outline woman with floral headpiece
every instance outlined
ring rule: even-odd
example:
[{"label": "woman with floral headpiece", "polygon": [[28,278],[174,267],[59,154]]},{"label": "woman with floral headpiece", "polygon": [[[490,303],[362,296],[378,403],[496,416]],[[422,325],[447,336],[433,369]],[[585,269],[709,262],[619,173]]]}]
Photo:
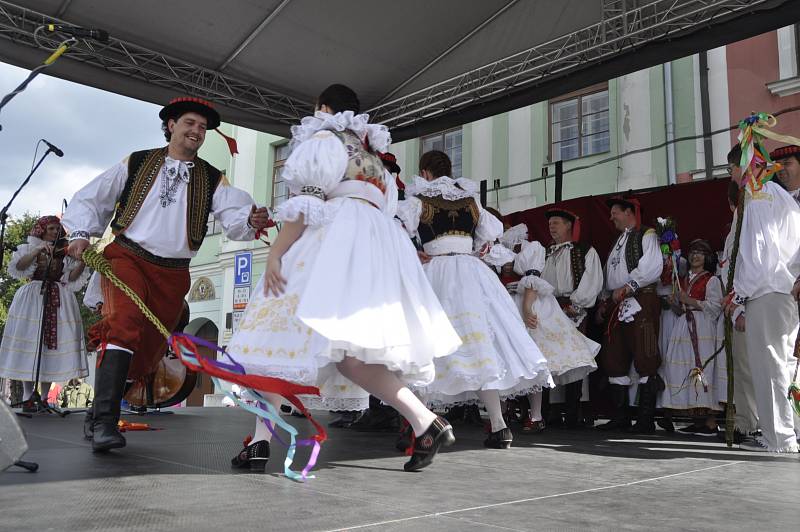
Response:
[{"label": "woman with floral headpiece", "polygon": [[11,278],[31,280],[18,289],[10,306],[0,349],[0,376],[23,381],[24,393],[23,412],[36,412],[41,406],[32,399],[36,377],[37,355],[41,341],[41,359],[39,369],[39,380],[41,384],[41,396],[46,398],[51,382],[62,382],[88,375],[88,369],[81,316],[75,293],[82,288],[88,277],[83,263],[65,256],[66,240],[59,240],[64,234],[58,217],[45,216],[38,219],[29,235],[27,243],[21,244],[13,254],[7,269]]}]

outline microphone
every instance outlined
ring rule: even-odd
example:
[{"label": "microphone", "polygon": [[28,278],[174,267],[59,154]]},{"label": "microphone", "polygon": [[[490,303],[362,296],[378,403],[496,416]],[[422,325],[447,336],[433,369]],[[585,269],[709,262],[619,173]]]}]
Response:
[{"label": "microphone", "polygon": [[48,147],[50,151],[52,151],[55,155],[59,157],[63,157],[64,153],[62,150],[50,143],[44,139],[40,140],[45,143]]},{"label": "microphone", "polygon": [[67,25],[57,25],[51,24],[47,26],[49,31],[56,31],[77,37],[91,39],[104,43],[108,43],[109,39],[109,35],[107,31],[99,29],[93,29]]}]

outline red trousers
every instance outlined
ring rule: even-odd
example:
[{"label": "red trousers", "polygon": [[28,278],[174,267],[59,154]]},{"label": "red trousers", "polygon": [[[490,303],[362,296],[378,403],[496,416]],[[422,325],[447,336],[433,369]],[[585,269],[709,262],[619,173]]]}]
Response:
[{"label": "red trousers", "polygon": [[[97,345],[107,343],[130,349],[133,353],[128,378],[136,379],[151,374],[166,352],[166,339],[144,315],[132,300],[104,277],[102,285],[104,300],[101,320],[89,330],[90,343]],[[147,261],[120,245],[113,242],[104,249],[104,256],[110,262],[113,273],[139,296],[145,304],[171,332],[181,317],[184,298],[190,287],[190,277],[188,269],[163,267]]]}]

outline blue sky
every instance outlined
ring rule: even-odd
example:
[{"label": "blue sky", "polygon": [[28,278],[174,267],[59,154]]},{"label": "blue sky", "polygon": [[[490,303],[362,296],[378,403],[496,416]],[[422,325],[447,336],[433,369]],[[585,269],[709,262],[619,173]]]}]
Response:
[{"label": "blue sky", "polygon": [[[44,215],[60,213],[62,199],[68,199],[81,187],[102,171],[120,161],[132,151],[163,145],[164,141],[158,116],[159,106],[41,74],[20,94],[0,111],[0,207],[4,206],[31,168],[37,140],[43,138],[62,149],[65,154],[62,159],[50,154],[9,210],[11,216],[19,216],[27,211]],[[0,98],[11,91],[28,76],[29,71],[0,62]]]}]

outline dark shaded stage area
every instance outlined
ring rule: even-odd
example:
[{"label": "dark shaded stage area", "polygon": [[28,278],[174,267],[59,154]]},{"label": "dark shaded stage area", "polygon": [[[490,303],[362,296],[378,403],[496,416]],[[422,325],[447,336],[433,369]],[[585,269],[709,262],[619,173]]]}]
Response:
[{"label": "dark shaded stage area", "polygon": [[[331,429],[315,472],[318,477],[303,484],[281,476],[284,450],[273,444],[273,456],[266,474],[235,473],[229,469],[229,460],[240,448],[242,437],[252,430],[252,417],[239,409],[187,408],[170,415],[126,418],[132,421],[146,421],[165,430],[128,433],[128,448],[105,455],[93,455],[81,435],[82,414],[74,414],[62,419],[52,415],[20,420],[31,447],[24,459],[40,463],[39,473],[29,473],[15,467],[0,474],[0,530],[229,530],[233,531],[332,530],[550,530],[561,529],[625,530],[664,529],[703,530],[743,529],[754,525],[763,530],[792,530],[796,524],[800,483],[800,455],[769,455],[730,449],[712,439],[658,433],[654,436],[607,435],[595,430],[562,430],[551,428],[539,435],[516,434],[511,450],[484,450],[480,426],[456,426],[457,443],[439,456],[432,467],[418,474],[401,471],[405,457],[393,450],[394,434],[360,433],[345,429]],[[292,422],[310,432],[308,422],[293,418]],[[308,451],[299,451],[301,462]]]}]

